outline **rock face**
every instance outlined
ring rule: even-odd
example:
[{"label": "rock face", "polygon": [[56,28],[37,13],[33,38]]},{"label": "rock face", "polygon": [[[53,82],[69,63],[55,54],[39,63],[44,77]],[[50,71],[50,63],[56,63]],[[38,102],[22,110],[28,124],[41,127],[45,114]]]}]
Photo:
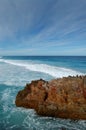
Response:
[{"label": "rock face", "polygon": [[52,80],[48,82],[41,79],[39,80],[33,81],[29,84],[26,84],[26,86],[24,89],[24,90],[19,91],[16,97],[16,102],[15,100],[16,106],[20,107],[31,108],[36,110],[37,114],[44,116],[48,116],[64,118],[77,119],[85,119],[86,121],[86,76],[78,76],[74,77],[68,76],[70,77],[65,78],[67,77]]}]

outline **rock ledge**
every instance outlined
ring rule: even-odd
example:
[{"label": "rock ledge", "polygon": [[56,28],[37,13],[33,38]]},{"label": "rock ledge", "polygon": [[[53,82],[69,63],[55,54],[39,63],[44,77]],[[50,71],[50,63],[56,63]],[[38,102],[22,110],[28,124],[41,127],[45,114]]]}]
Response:
[{"label": "rock ledge", "polygon": [[37,114],[41,115],[42,116],[49,116],[63,118],[68,119],[66,118],[75,119],[82,119],[86,120],[86,76],[79,76],[73,77],[69,76],[69,77],[60,78],[58,79],[54,79],[48,82],[41,79],[39,80],[33,81],[29,84],[26,84],[25,88],[23,90],[19,91],[16,97],[16,101],[15,102],[16,106],[20,107],[31,108],[36,110]]}]

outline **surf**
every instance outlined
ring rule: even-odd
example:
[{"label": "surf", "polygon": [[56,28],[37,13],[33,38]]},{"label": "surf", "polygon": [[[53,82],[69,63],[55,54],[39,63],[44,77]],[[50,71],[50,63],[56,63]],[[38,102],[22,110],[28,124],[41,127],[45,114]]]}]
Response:
[{"label": "surf", "polygon": [[52,66],[47,64],[43,64],[39,63],[41,64],[33,63],[25,63],[17,61],[9,60],[0,59],[0,62],[2,62],[13,65],[25,68],[26,69],[32,71],[44,73],[52,76],[56,78],[61,77],[59,78],[63,77],[72,76],[80,75],[84,75],[84,73],[79,72],[75,70],[70,69],[62,67]]}]

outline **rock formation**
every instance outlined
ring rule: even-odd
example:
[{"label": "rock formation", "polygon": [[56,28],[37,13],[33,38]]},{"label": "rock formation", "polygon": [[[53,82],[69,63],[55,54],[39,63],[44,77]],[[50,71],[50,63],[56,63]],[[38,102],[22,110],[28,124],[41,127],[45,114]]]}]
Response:
[{"label": "rock formation", "polygon": [[86,121],[86,76],[78,76],[74,77],[68,76],[70,77],[66,77],[52,80],[48,82],[41,79],[39,80],[33,81],[29,84],[26,84],[25,88],[23,90],[19,91],[16,97],[16,102],[15,100],[16,106],[20,107],[31,108],[36,110],[37,114],[41,115],[42,116],[48,116],[64,118],[77,119],[85,119]]}]

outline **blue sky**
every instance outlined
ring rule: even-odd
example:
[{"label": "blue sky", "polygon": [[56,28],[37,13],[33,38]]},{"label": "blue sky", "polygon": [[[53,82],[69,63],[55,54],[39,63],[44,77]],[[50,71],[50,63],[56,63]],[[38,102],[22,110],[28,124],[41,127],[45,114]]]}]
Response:
[{"label": "blue sky", "polygon": [[0,0],[0,55],[86,55],[86,0]]}]

